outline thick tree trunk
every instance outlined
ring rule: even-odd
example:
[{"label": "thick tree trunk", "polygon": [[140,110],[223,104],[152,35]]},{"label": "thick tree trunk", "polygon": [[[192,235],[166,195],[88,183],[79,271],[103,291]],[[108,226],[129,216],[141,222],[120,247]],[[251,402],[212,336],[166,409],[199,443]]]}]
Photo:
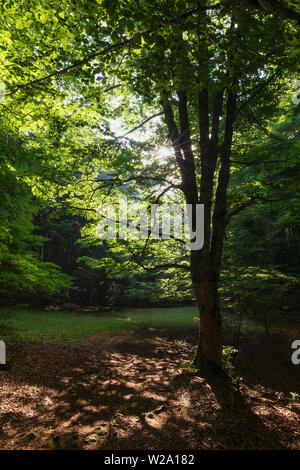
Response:
[{"label": "thick tree trunk", "polygon": [[199,339],[196,352],[193,363],[197,368],[204,369],[208,369],[212,371],[217,372],[222,370],[222,349],[223,345],[222,340],[222,328],[217,286],[204,282],[199,284],[195,285],[195,290],[199,306],[200,326]]},{"label": "thick tree trunk", "polygon": [[[186,203],[192,205],[193,211],[191,224],[194,232],[196,227],[195,209],[198,203],[204,204],[204,244],[201,250],[191,250],[191,269],[192,279],[199,305],[200,321],[200,329],[199,342],[193,364],[198,368],[216,371],[222,371],[222,329],[218,293],[218,287],[226,219],[226,192],[229,180],[230,158],[233,129],[233,125],[236,115],[236,95],[229,89],[227,93],[227,99],[223,141],[221,147],[218,146],[219,138],[219,123],[222,112],[224,99],[224,90],[218,91],[213,100],[211,117],[211,133],[210,130],[209,95],[207,87],[199,93],[198,107],[200,139],[199,143],[201,168],[200,175],[200,199],[196,173],[195,160],[192,145],[189,121],[187,95],[185,91],[178,91],[178,107],[180,130],[176,123],[172,107],[166,95],[162,97],[162,104],[168,131],[182,179],[181,188],[185,196]],[[220,157],[220,167],[218,171],[218,182],[213,206],[214,182],[216,174],[218,154]]]}]

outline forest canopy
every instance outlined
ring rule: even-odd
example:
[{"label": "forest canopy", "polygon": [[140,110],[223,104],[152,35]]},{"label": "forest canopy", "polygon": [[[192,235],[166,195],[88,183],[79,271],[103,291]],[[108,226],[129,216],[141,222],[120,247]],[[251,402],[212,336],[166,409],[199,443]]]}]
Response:
[{"label": "forest canopy", "polygon": [[[295,1],[145,1],[86,0],[54,2],[22,1],[2,1],[0,30],[1,113],[0,136],[1,231],[0,242],[0,289],[3,304],[27,301],[44,304],[70,301],[105,306],[173,305],[197,300],[200,311],[201,332],[195,363],[222,367],[222,342],[220,300],[229,295],[236,301],[244,295],[262,302],[268,291],[281,292],[295,284],[299,268],[299,105],[300,8]],[[204,204],[204,246],[189,252],[175,236],[167,240],[153,239],[100,240],[96,234],[98,206],[105,203],[115,204],[123,194],[132,204],[142,201],[148,204],[187,203],[195,210],[197,204]],[[196,224],[194,211],[191,223]]]}]

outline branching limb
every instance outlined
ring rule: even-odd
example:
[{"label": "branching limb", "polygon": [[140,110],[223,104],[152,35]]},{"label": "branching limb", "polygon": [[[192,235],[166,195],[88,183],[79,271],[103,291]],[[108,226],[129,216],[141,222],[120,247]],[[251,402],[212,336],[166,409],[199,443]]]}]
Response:
[{"label": "branching limb", "polygon": [[246,117],[248,121],[251,125],[253,124],[259,129],[265,133],[268,137],[284,142],[289,143],[291,143],[291,139],[283,138],[274,134],[269,131],[268,130],[249,110],[245,110],[241,112],[246,116]]},{"label": "branching limb", "polygon": [[296,20],[299,26],[300,24],[300,13],[297,12],[288,7],[283,1],[275,0],[247,0],[247,4],[250,6],[270,14],[274,14],[282,18],[289,20]]},{"label": "branching limb", "polygon": [[168,263],[164,263],[157,265],[149,267],[149,266],[144,265],[137,255],[131,250],[128,248],[132,256],[133,262],[134,262],[144,270],[148,272],[154,272],[160,270],[171,268],[175,268],[182,269],[186,271],[190,271],[190,267],[188,264]]},{"label": "branching limb", "polygon": [[83,65],[89,62],[93,59],[99,56],[104,55],[110,52],[129,44],[130,40],[129,39],[110,45],[104,49],[88,56],[83,59],[79,60],[72,64],[64,68],[55,71],[47,75],[42,77],[23,84],[15,85],[14,90],[6,95],[7,96],[11,95],[15,93],[19,90],[30,86],[47,80],[53,77],[58,76],[75,68]]},{"label": "branching limb", "polygon": [[252,166],[261,164],[276,163],[280,163],[283,161],[281,160],[255,160],[251,162],[245,162],[241,161],[231,160],[231,163],[241,165],[248,166]]},{"label": "branching limb", "polygon": [[256,88],[255,92],[236,109],[235,116],[236,117],[263,91],[278,75],[281,71],[280,67],[272,75],[259,86]]},{"label": "branching limb", "polygon": [[281,202],[287,200],[292,199],[296,196],[288,196],[281,198],[274,199],[266,198],[262,196],[258,195],[254,195],[247,201],[243,204],[238,207],[231,212],[227,214],[226,221],[226,225],[230,222],[231,218],[241,212],[247,207],[258,201],[274,203],[272,202]]},{"label": "branching limb", "polygon": [[162,115],[163,113],[164,112],[159,112],[149,117],[144,121],[140,124],[135,127],[124,134],[125,135],[120,136],[120,138],[126,137],[128,135],[132,133],[137,130],[143,126],[148,122],[154,118]]}]

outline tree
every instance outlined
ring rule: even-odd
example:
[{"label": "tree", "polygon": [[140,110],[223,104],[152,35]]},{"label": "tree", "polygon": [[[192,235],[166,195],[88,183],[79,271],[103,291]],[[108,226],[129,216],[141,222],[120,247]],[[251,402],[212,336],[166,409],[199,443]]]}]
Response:
[{"label": "tree", "polygon": [[1,155],[0,184],[2,196],[1,205],[0,266],[1,270],[0,281],[0,294],[2,302],[11,303],[16,302],[17,299],[24,298],[30,294],[40,295],[45,293],[53,295],[63,291],[67,292],[71,285],[71,278],[60,271],[59,267],[53,263],[47,262],[42,262],[38,259],[37,252],[40,246],[45,242],[46,238],[39,236],[35,233],[34,217],[41,205],[41,200],[34,198],[30,186],[25,182],[18,178],[19,170],[24,171],[29,169],[26,163],[26,157],[30,157],[33,164],[34,152],[28,149],[28,143],[19,136],[9,137],[0,130],[0,149]]},{"label": "tree", "polygon": [[[244,2],[228,0],[217,3],[210,1],[168,1],[158,0],[151,2],[140,0],[135,2],[106,0],[95,2],[66,2],[64,14],[60,11],[58,19],[52,6],[36,6],[38,22],[43,24],[49,35],[46,43],[40,39],[37,29],[29,29],[28,35],[39,59],[34,62],[36,68],[29,68],[31,58],[26,54],[26,79],[9,87],[12,94],[29,93],[25,90],[40,89],[45,83],[52,92],[70,84],[78,97],[85,96],[85,106],[97,102],[98,82],[103,90],[108,80],[108,99],[112,90],[119,89],[124,104],[118,107],[120,113],[132,98],[136,102],[127,113],[128,120],[139,107],[155,111],[153,116],[163,113],[180,180],[175,186],[182,191],[186,202],[193,206],[192,224],[194,228],[196,204],[203,203],[205,208],[204,245],[202,249],[190,251],[190,270],[199,306],[201,328],[198,348],[194,360],[196,367],[222,368],[222,335],[218,291],[227,213],[227,194],[231,165],[231,154],[239,134],[247,130],[247,112],[262,124],[276,112],[280,95],[286,87],[285,82],[297,67],[299,13],[293,6],[280,2]],[[42,75],[37,73],[36,67],[40,62],[48,71],[52,56],[58,61],[59,67]],[[143,178],[143,169],[139,163],[132,178],[136,180]],[[21,11],[27,1],[13,7]],[[45,46],[47,52],[41,60],[39,54]],[[147,174],[148,181],[155,181],[156,175]],[[56,23],[49,33],[49,21]],[[149,116],[134,128],[149,121]],[[166,173],[160,182],[169,181]],[[19,28],[24,29],[21,18]],[[70,64],[70,54],[74,55]],[[58,33],[55,40],[55,27]]]},{"label": "tree", "polygon": [[231,260],[233,265],[247,265],[269,267],[273,266],[285,270],[295,270],[299,264],[299,166],[298,160],[299,150],[299,105],[292,105],[291,96],[286,96],[282,103],[275,121],[270,123],[267,127],[262,127],[258,121],[251,133],[241,138],[232,155],[232,174],[228,190],[228,210],[226,234],[228,241],[225,248],[227,260]]},{"label": "tree", "polygon": [[180,2],[172,3],[156,2],[132,5],[122,2],[118,5],[105,2],[103,5],[106,11],[108,24],[119,41],[131,35],[124,65],[116,73],[120,81],[131,78],[131,90],[143,96],[146,102],[160,103],[181,178],[180,187],[187,203],[195,207],[199,202],[205,205],[205,241],[202,249],[191,251],[190,265],[192,278],[199,305],[201,329],[198,348],[194,361],[196,366],[212,366],[220,369],[222,362],[222,333],[218,295],[218,289],[227,212],[227,190],[230,172],[230,160],[235,133],[242,132],[245,126],[244,114],[249,110],[262,121],[271,116],[277,105],[279,91],[283,89],[282,76],[294,60],[289,56],[284,57],[287,47],[286,38],[295,32],[292,23],[281,21],[276,17],[233,2],[224,2],[220,5],[209,2],[198,2],[196,9],[189,11]]}]

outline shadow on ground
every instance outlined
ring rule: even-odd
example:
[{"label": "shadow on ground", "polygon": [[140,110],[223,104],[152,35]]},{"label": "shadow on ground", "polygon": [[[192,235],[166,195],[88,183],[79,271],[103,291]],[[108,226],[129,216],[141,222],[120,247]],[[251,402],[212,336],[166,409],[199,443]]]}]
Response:
[{"label": "shadow on ground", "polygon": [[[228,381],[182,373],[182,366],[191,358],[197,333],[194,326],[178,329],[150,329],[134,333],[127,332],[115,337],[99,334],[71,345],[53,344],[8,344],[8,352],[14,364],[10,371],[0,373],[0,447],[4,449],[72,447],[87,449],[266,449],[299,448],[300,436],[299,406],[291,401],[289,397],[243,382],[234,388]],[[70,436],[64,443],[56,436]]]}]

